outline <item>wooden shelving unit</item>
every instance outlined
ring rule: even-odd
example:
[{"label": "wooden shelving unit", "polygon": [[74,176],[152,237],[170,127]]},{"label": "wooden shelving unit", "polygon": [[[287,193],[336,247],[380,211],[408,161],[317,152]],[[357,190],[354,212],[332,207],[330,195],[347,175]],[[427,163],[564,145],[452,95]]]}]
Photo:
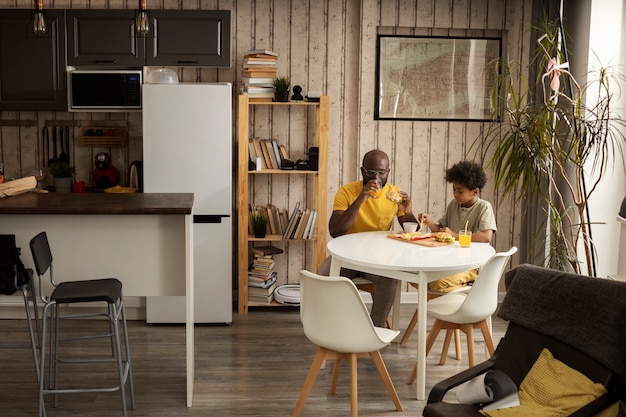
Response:
[{"label": "wooden shelving unit", "polygon": [[[249,189],[250,179],[255,175],[282,175],[301,176],[304,182],[308,176],[314,176],[315,182],[313,193],[314,206],[318,212],[318,219],[315,225],[314,236],[311,240],[314,247],[313,265],[308,266],[315,272],[324,260],[326,255],[326,234],[327,209],[328,136],[329,100],[328,96],[322,96],[319,102],[249,102],[247,95],[240,95],[238,106],[238,252],[238,313],[248,313],[248,306],[257,306],[248,303],[248,282],[247,278],[250,242],[269,242],[278,241],[291,242],[283,239],[281,235],[268,235],[264,238],[256,238],[248,233],[248,219]],[[250,119],[250,112],[257,106],[269,106],[299,108],[305,110],[312,107],[315,109],[315,136],[316,142],[309,145],[319,146],[319,165],[317,171],[303,170],[271,170],[249,171],[249,150],[248,146]],[[303,134],[302,141],[308,142],[308,138]]]}]

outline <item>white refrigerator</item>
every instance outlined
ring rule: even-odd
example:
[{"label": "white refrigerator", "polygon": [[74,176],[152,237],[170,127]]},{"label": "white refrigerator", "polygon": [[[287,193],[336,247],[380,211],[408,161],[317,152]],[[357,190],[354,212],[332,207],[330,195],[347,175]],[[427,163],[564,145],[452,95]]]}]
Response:
[{"label": "white refrigerator", "polygon": [[[228,83],[180,83],[176,84],[144,84],[142,88],[143,116],[143,170],[144,192],[194,192],[193,211],[194,306],[195,323],[232,323],[232,150],[233,146],[232,127],[232,85]],[[146,298],[146,317],[149,323],[185,323],[185,305],[184,296],[151,296]],[[185,276],[171,278],[180,281],[183,289],[185,285]]]}]

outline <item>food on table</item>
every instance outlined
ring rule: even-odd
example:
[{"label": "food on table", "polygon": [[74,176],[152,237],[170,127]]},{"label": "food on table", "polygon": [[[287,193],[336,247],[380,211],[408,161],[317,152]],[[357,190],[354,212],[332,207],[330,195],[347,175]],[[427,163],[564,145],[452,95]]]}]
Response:
[{"label": "food on table", "polygon": [[446,242],[450,243],[455,241],[455,239],[450,233],[444,232],[438,232],[434,234],[435,240],[439,242]]},{"label": "food on table", "polygon": [[390,190],[386,195],[388,199],[396,203],[398,203],[402,202],[403,198],[400,194],[399,191],[394,190]]}]

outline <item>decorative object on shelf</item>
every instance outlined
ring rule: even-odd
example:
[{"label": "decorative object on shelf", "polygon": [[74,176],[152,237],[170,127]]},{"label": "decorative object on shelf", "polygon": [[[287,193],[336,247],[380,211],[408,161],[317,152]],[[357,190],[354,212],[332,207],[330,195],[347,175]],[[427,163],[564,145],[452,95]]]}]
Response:
[{"label": "decorative object on shelf", "polygon": [[266,234],[267,225],[269,221],[268,217],[262,214],[253,214],[252,219],[254,230],[254,234],[256,238],[264,238]]},{"label": "decorative object on shelf", "polygon": [[36,0],[35,5],[35,9],[32,29],[35,36],[39,37],[48,36],[48,30],[47,25],[45,21],[43,10],[43,0]]},{"label": "decorative object on shelf", "polygon": [[298,85],[295,85],[293,88],[293,94],[291,98],[291,101],[294,102],[300,102],[304,101],[304,99],[301,93],[302,91],[302,87]]},{"label": "decorative object on shelf", "polygon": [[68,193],[71,192],[73,179],[72,177],[74,173],[74,167],[68,162],[58,161],[52,163],[48,165],[48,170],[54,177],[54,184],[56,192],[64,192]]},{"label": "decorative object on shelf", "polygon": [[273,84],[275,91],[275,101],[280,102],[289,102],[290,80],[286,77],[279,77],[274,79]]}]

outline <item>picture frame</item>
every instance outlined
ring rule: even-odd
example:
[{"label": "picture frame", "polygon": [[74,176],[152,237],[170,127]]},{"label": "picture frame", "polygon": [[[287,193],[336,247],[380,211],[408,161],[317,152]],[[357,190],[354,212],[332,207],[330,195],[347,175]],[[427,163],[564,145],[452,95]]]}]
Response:
[{"label": "picture frame", "polygon": [[502,39],[491,37],[443,37],[421,36],[377,35],[376,86],[374,120],[436,120],[459,121],[487,121],[493,118],[493,107],[491,101],[491,91],[496,79],[497,64],[502,55]]}]

